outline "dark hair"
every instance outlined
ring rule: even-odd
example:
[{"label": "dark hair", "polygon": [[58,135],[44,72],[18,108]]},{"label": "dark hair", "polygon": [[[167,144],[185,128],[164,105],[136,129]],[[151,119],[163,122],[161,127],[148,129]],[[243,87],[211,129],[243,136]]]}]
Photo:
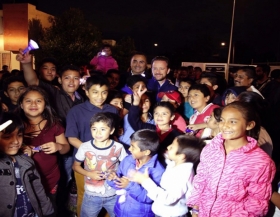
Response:
[{"label": "dark hair", "polygon": [[253,129],[246,131],[246,135],[258,140],[260,129],[261,125],[259,117],[257,113],[252,105],[246,102],[235,101],[227,105],[223,108],[223,112],[226,108],[233,108],[239,111],[242,115],[242,116],[246,121],[246,123],[253,121],[255,122],[255,125]]},{"label": "dark hair", "polygon": [[112,49],[112,46],[109,44],[103,44],[101,47],[101,49],[109,48]]},{"label": "dark hair", "polygon": [[197,166],[200,160],[200,154],[202,150],[205,145],[204,141],[194,136],[188,135],[181,135],[179,136],[178,136],[174,139],[177,139],[178,147],[177,154],[184,154],[186,158],[186,161],[184,162],[190,162],[194,164],[194,166]]},{"label": "dark hair", "polygon": [[79,76],[81,76],[80,73],[80,68],[74,65],[66,65],[62,67],[61,70],[59,70],[58,74],[61,78],[63,75],[67,70],[76,71],[78,72]]},{"label": "dark hair", "polygon": [[133,142],[137,142],[137,144],[141,151],[143,151],[150,150],[151,154],[150,155],[152,156],[156,154],[159,146],[159,138],[155,130],[146,129],[142,129],[135,132],[130,136],[131,141]]},{"label": "dark hair", "polygon": [[106,77],[110,77],[112,73],[113,74],[118,74],[120,77],[120,71],[115,69],[109,69],[106,74]]},{"label": "dark hair", "polygon": [[99,85],[101,87],[105,85],[106,86],[109,88],[109,83],[106,77],[102,75],[95,75],[88,77],[85,84],[85,90],[89,90],[93,85]]},{"label": "dark hair", "polygon": [[146,86],[147,84],[147,80],[141,75],[134,75],[130,76],[127,80],[126,83],[128,87],[132,88],[135,83],[140,82],[142,81]]},{"label": "dark hair", "polygon": [[245,91],[238,95],[237,100],[237,101],[242,102],[250,103],[254,108],[254,109],[258,114],[261,119],[261,122],[265,121],[264,120],[264,115],[268,107],[268,105],[267,101],[262,98],[258,93],[250,91]]},{"label": "dark hair", "polygon": [[167,68],[169,68],[169,59],[167,57],[163,56],[157,56],[153,58],[151,62],[151,65],[153,65],[153,62],[156,61],[165,61],[167,65]]},{"label": "dark hair", "polygon": [[184,78],[180,80],[179,83],[180,85],[181,82],[185,82],[191,85],[193,85],[195,82],[192,80],[188,78]]},{"label": "dark hair", "polygon": [[208,97],[209,95],[211,98],[211,92],[209,88],[206,84],[194,84],[189,88],[189,92],[192,90],[198,90],[203,93],[204,97]]},{"label": "dark hair", "polygon": [[245,67],[241,67],[237,70],[239,71],[239,70],[244,72],[249,79],[254,79],[256,78],[256,74],[255,67],[251,66],[243,66]]},{"label": "dark hair", "polygon": [[9,120],[13,121],[12,122],[10,125],[0,132],[2,132],[4,134],[10,134],[16,130],[17,128],[19,133],[23,133],[24,131],[24,124],[22,120],[17,114],[10,112],[4,112],[2,117],[0,121],[0,124],[2,124]]},{"label": "dark hair", "polygon": [[256,66],[262,68],[262,71],[267,75],[269,75],[270,71],[270,66],[266,64],[260,64]]},{"label": "dark hair", "polygon": [[46,58],[42,59],[38,66],[39,66],[40,69],[43,65],[43,64],[48,63],[48,62],[53,64],[53,66],[54,64],[57,70],[58,64],[55,58],[49,57]]},{"label": "dark hair", "polygon": [[222,96],[222,102],[225,102],[225,100],[228,94],[229,95],[231,93],[235,95],[236,97],[240,95],[243,92],[247,91],[247,87],[243,86],[234,86],[232,87],[231,87],[225,90]]},{"label": "dark hair", "polygon": [[39,87],[34,85],[30,85],[32,86],[27,87],[26,91],[19,97],[18,102],[18,106],[16,110],[16,111],[20,116],[23,120],[26,125],[30,125],[29,122],[29,121],[24,112],[22,108],[21,109],[21,104],[22,104],[24,99],[28,93],[34,91],[34,92],[38,92],[43,98],[45,103],[45,107],[42,114],[42,117],[47,120],[47,125],[45,125],[49,128],[53,126],[55,124],[59,122],[59,120],[55,111],[50,104],[49,97],[46,91]]},{"label": "dark hair", "polygon": [[271,78],[276,79],[280,78],[280,69],[276,69],[272,70],[270,76],[271,74]]},{"label": "dark hair", "polygon": [[194,70],[198,70],[198,71],[202,72],[202,71],[201,67],[194,67]]},{"label": "dark hair", "polygon": [[154,111],[153,109],[154,112],[157,107],[162,107],[167,108],[170,112],[172,117],[175,113],[175,109],[173,105],[169,102],[163,101],[159,102],[158,101],[154,107]]},{"label": "dark hair", "polygon": [[110,104],[111,101],[116,98],[120,98],[123,99],[123,95],[121,91],[115,90],[109,90],[108,95],[106,101],[107,104]]},{"label": "dark hair", "polygon": [[139,55],[144,56],[147,62],[147,56],[144,52],[136,51],[137,52],[133,52],[133,54],[131,56],[130,61],[134,56]]},{"label": "dark hair", "polygon": [[214,108],[213,111],[213,115],[216,121],[219,122],[220,122],[221,115],[222,111],[222,108],[220,107],[216,108]]},{"label": "dark hair", "polygon": [[20,82],[26,87],[27,87],[27,83],[26,82],[22,76],[11,76],[7,77],[4,81],[3,79],[3,90],[6,91],[7,91],[9,85],[14,82]]},{"label": "dark hair", "polygon": [[102,122],[106,124],[110,129],[111,130],[113,129],[115,124],[114,122],[114,118],[112,114],[113,113],[107,112],[98,112],[100,113],[96,113],[91,119],[90,121],[90,125],[91,127],[94,123],[98,122]]},{"label": "dark hair", "polygon": [[212,72],[208,72],[203,74],[202,74],[200,79],[204,78],[208,79],[208,80],[211,84],[212,86],[217,85],[218,85],[218,78],[216,74]]}]

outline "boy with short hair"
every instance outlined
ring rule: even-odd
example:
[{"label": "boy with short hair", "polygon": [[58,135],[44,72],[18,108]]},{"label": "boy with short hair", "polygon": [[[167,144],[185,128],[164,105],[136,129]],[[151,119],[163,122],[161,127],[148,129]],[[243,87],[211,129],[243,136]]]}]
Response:
[{"label": "boy with short hair", "polygon": [[131,155],[127,156],[121,163],[116,173],[111,172],[107,179],[108,184],[116,189],[122,189],[117,191],[117,201],[115,205],[114,212],[116,216],[121,217],[144,217],[154,217],[154,214],[151,209],[152,203],[153,201],[147,196],[147,192],[140,184],[133,182],[129,182],[129,177],[131,172],[136,170],[142,172],[143,172],[148,168],[151,179],[158,185],[161,179],[162,173],[164,172],[164,168],[159,162],[157,158],[157,152],[159,144],[159,139],[156,131],[148,129],[144,129],[136,132],[131,135],[131,145],[129,149]]},{"label": "boy with short hair", "polygon": [[[108,80],[104,76],[100,75],[95,75],[87,78],[84,88],[87,96],[89,100],[88,100],[81,104],[74,106],[68,113],[66,121],[67,122],[65,136],[68,137],[69,143],[74,146],[74,154],[76,154],[77,150],[83,142],[86,142],[92,139],[91,131],[89,127],[90,125],[90,120],[93,115],[99,112],[110,112],[118,116],[118,110],[114,107],[110,105],[105,103],[108,95],[109,87]],[[76,172],[75,175],[78,195],[77,202],[77,213],[79,217],[80,215],[81,203],[83,198],[84,186],[84,177]]]},{"label": "boy with short hair", "polygon": [[[109,138],[114,132],[114,120],[110,113],[106,112],[104,113],[96,113],[91,119],[90,124],[90,128],[93,139],[81,144],[75,156],[75,161],[73,165],[73,170],[84,176],[85,184],[85,191],[81,211],[81,216],[85,217],[86,216],[97,217],[103,206],[106,209],[110,216],[115,216],[113,211],[116,199],[115,190],[112,188],[105,182],[106,176],[111,170],[116,170],[119,164],[119,162],[123,160],[127,154],[122,144],[114,141]],[[84,168],[80,165],[84,162]]]},{"label": "boy with short hair", "polygon": [[27,86],[26,82],[25,81],[22,77],[14,76],[10,76],[3,81],[3,87],[4,93],[7,98],[9,98],[10,99],[6,102],[5,103],[8,108],[8,112],[9,111],[13,112],[17,107],[17,101],[19,97],[25,90]]}]

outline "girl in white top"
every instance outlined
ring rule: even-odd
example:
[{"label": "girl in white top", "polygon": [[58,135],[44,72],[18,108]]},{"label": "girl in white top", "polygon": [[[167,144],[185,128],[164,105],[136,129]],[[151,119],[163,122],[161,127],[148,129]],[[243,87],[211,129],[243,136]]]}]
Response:
[{"label": "girl in white top", "polygon": [[181,135],[174,139],[173,143],[168,146],[167,156],[168,162],[166,170],[163,174],[161,179],[160,186],[153,182],[151,178],[149,178],[149,172],[148,170],[143,174],[139,172],[133,172],[130,176],[131,181],[139,183],[147,190],[148,194],[147,194],[154,202],[152,206],[152,210],[156,216],[167,217],[171,217],[186,216],[188,209],[186,205],[186,201],[192,188],[192,182],[194,174],[194,170],[199,162],[200,153],[205,144],[202,140],[193,136]]}]

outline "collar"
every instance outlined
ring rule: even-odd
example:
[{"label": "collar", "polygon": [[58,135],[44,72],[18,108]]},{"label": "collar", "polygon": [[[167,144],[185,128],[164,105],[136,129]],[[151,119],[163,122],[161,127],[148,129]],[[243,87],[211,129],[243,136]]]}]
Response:
[{"label": "collar", "polygon": [[[146,77],[145,72],[144,70],[140,75],[144,77]],[[131,73],[132,77],[133,75],[137,75],[133,73],[131,69]]]}]

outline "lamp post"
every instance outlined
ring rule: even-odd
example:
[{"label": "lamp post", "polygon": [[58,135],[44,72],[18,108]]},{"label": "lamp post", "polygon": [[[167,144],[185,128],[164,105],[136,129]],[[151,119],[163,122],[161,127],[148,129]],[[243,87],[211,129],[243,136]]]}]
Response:
[{"label": "lamp post", "polygon": [[231,27],[230,38],[229,45],[228,56],[227,63],[229,69],[229,67],[231,54],[232,46],[232,38],[233,32],[234,20],[235,8],[235,4],[236,0],[233,0],[233,7],[232,16]]}]

